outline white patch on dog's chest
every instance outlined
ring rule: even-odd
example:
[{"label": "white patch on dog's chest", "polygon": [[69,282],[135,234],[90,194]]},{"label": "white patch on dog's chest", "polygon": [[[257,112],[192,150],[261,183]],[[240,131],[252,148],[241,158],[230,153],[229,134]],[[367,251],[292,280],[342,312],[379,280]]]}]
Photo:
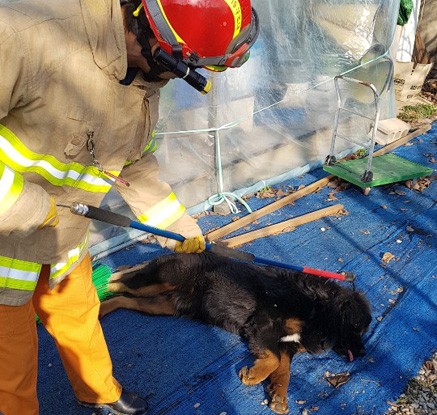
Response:
[{"label": "white patch on dog's chest", "polygon": [[289,335],[281,337],[280,341],[283,342],[291,342],[300,343],[301,336],[299,336],[301,335],[297,333],[295,334]]}]

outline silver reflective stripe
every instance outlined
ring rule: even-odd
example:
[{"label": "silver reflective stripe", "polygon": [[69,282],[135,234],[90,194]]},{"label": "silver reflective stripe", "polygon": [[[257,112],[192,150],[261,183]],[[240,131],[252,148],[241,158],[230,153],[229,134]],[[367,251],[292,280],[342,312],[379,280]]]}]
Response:
[{"label": "silver reflective stripe", "polygon": [[7,211],[10,207],[11,208],[18,198],[23,190],[24,184],[23,178],[20,174],[15,172],[7,166],[0,162],[0,215]]},{"label": "silver reflective stripe", "polygon": [[35,289],[37,280],[41,269],[41,264],[0,256],[0,288],[13,289],[25,291],[32,291]]},{"label": "silver reflective stripe", "polygon": [[0,175],[0,201],[7,198],[6,197],[8,193],[9,193],[12,188],[12,187],[14,180],[15,175],[13,171],[9,168],[6,166],[4,166],[3,172],[4,173]]},{"label": "silver reflective stripe", "polygon": [[87,234],[85,239],[75,248],[71,250],[67,253],[67,261],[51,265],[50,275],[50,279],[56,278],[62,274],[66,273],[71,267],[74,264],[80,259],[84,251],[88,248],[89,234]]},{"label": "silver reflective stripe", "polygon": [[40,268],[35,271],[19,269],[8,268],[3,266],[0,266],[0,278],[5,277],[19,281],[36,281],[40,271]]}]

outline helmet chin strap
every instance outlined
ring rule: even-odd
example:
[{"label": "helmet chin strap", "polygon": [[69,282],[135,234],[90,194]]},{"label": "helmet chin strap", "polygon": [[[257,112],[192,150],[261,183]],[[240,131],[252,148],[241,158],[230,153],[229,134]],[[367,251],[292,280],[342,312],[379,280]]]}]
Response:
[{"label": "helmet chin strap", "polygon": [[141,53],[146,60],[150,68],[149,72],[142,71],[143,77],[146,81],[152,82],[156,82],[164,80],[158,75],[160,75],[168,70],[153,59],[153,56],[151,51],[151,47],[149,39],[154,36],[152,29],[148,26],[145,30],[141,31],[137,38],[142,47]]}]

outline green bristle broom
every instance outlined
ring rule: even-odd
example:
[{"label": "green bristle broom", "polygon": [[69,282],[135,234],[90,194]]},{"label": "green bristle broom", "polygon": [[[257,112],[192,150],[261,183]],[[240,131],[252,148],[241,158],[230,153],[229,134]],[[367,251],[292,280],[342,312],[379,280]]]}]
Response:
[{"label": "green bristle broom", "polygon": [[108,282],[112,274],[112,270],[108,265],[102,264],[93,264],[92,279],[97,291],[98,296],[101,302],[114,295],[108,289]]}]

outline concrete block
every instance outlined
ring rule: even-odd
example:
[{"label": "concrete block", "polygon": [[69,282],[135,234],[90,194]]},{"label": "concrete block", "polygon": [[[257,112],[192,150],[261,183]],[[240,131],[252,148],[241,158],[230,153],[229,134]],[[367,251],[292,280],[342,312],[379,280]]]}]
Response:
[{"label": "concrete block", "polygon": [[391,119],[382,120],[379,122],[375,140],[377,144],[386,145],[391,143],[407,135],[411,127],[409,124],[397,118],[389,118]]}]

